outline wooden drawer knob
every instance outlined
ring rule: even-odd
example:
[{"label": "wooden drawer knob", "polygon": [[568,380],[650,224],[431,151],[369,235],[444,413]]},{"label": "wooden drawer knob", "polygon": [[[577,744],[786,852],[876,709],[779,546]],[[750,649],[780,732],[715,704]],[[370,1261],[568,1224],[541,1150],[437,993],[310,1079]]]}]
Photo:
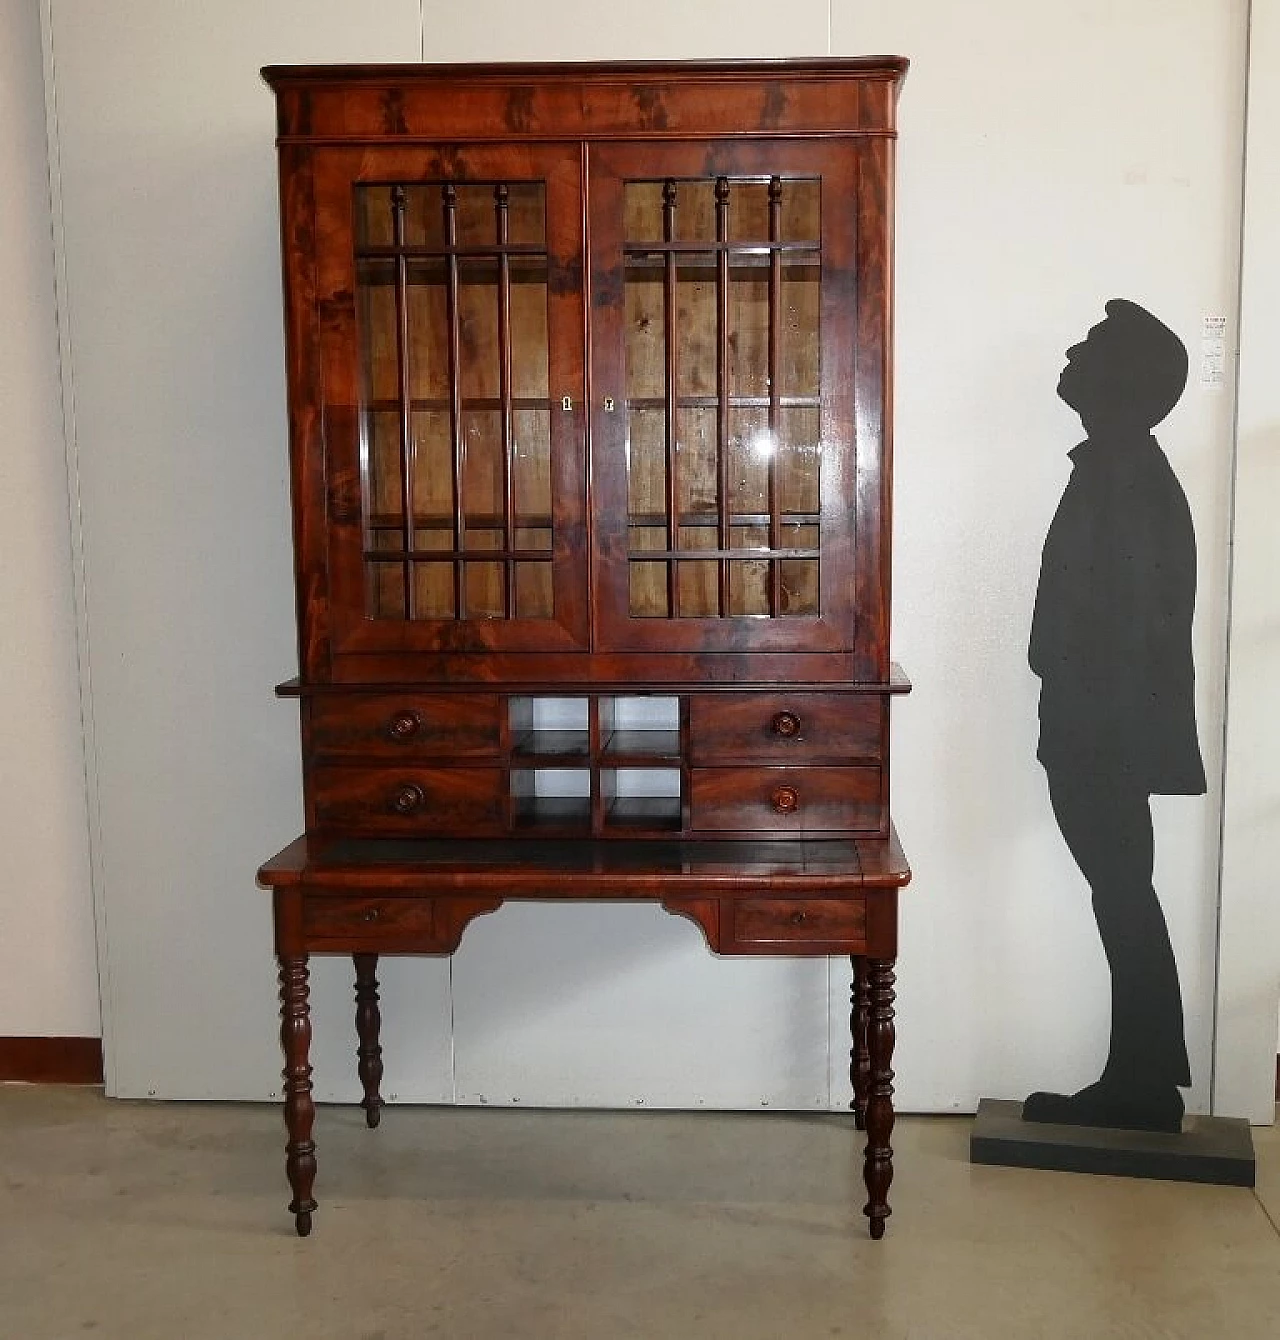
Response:
[{"label": "wooden drawer knob", "polygon": [[397,790],[392,799],[392,807],[398,814],[407,815],[415,813],[423,808],[426,802],[426,797],[421,787],[415,784],[406,784]]},{"label": "wooden drawer knob", "polygon": [[790,786],[779,786],[772,794],[771,800],[773,807],[778,813],[787,814],[795,812],[799,807],[800,800],[797,790]]},{"label": "wooden drawer knob", "polygon": [[797,738],[801,731],[801,719],[794,712],[782,711],[774,715],[772,719],[772,727],[773,733],[782,738],[791,739]]},{"label": "wooden drawer knob", "polygon": [[802,910],[797,910],[791,913],[789,920],[791,925],[798,926],[803,925],[806,920],[806,913]]},{"label": "wooden drawer knob", "polygon": [[388,725],[388,733],[391,739],[397,741],[405,741],[415,737],[422,725],[422,720],[418,713],[408,709],[404,709],[397,712],[392,716]]}]

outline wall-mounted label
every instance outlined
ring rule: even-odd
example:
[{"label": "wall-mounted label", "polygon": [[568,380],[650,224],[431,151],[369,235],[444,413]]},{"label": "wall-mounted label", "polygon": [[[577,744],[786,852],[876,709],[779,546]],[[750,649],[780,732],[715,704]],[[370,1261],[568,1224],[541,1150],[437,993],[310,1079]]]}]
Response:
[{"label": "wall-mounted label", "polygon": [[1226,332],[1227,320],[1225,316],[1204,315],[1202,329],[1200,371],[1200,389],[1211,391],[1222,391],[1225,385],[1226,363]]}]

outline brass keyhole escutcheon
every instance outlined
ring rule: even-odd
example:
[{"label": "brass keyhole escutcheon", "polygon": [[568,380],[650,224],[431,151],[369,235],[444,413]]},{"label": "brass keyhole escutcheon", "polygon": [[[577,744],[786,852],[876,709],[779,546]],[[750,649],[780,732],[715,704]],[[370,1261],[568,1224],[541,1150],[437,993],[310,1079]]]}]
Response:
[{"label": "brass keyhole escutcheon", "polygon": [[803,925],[806,920],[806,913],[802,910],[795,910],[790,917],[790,924],[797,926]]},{"label": "brass keyhole escutcheon", "polygon": [[374,922],[378,920],[380,913],[378,908],[367,908],[362,915],[365,922]]},{"label": "brass keyhole escutcheon", "polygon": [[566,412],[571,412],[573,408],[572,398],[566,394],[561,400],[561,409]]},{"label": "brass keyhole escutcheon", "polygon": [[606,396],[603,402],[603,406],[606,413],[613,413],[615,410],[615,399],[611,396]]},{"label": "brass keyhole escutcheon", "polygon": [[797,790],[790,786],[780,786],[772,793],[772,804],[775,811],[781,814],[788,814],[793,813],[799,808],[799,796]]}]

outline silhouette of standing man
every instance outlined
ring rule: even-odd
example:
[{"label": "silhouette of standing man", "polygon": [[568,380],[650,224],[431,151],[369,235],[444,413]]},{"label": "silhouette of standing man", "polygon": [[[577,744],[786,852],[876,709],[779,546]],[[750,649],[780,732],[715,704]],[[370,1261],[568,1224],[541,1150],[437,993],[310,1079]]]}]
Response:
[{"label": "silhouette of standing man", "polygon": [[1179,1130],[1184,1106],[1179,1088],[1190,1084],[1180,988],[1166,924],[1153,884],[1152,794],[1203,794],[1206,788],[1194,717],[1191,627],[1195,593],[1195,538],[1185,494],[1151,431],[1175,406],[1187,382],[1187,351],[1176,335],[1147,311],[1125,300],[1108,302],[1105,320],[1068,352],[1057,395],[1079,415],[1089,436],[1070,452],[1074,468],[1045,540],[1029,648],[1030,667],[1041,680],[1039,758],[1045,769],[1052,808],[1066,844],[1092,891],[1092,904],[1112,978],[1109,1057],[1098,1081],[1075,1094],[1034,1093],[1024,1103],[1024,1120],[1167,1131]]}]

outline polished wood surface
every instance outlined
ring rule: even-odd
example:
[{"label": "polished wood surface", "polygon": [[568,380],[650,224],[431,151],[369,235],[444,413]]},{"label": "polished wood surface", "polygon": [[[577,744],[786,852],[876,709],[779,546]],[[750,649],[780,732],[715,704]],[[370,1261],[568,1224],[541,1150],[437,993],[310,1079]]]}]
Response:
[{"label": "polished wood surface", "polygon": [[306,832],[258,872],[273,894],[292,1214],[305,1235],[315,1212],[308,961],[313,952],[352,956],[358,1069],[369,1126],[381,1113],[380,955],[453,953],[471,922],[513,900],[646,900],[693,922],[717,954],[847,955],[853,963],[851,1074],[856,1124],[869,1133],[865,1165],[872,1236],[883,1233],[891,1172],[893,997],[899,890],[911,876],[889,819],[889,701],[911,687],[889,656],[891,181],[901,58],[558,65],[271,67],[263,72],[276,94],[300,677],[277,691],[299,700]]}]

